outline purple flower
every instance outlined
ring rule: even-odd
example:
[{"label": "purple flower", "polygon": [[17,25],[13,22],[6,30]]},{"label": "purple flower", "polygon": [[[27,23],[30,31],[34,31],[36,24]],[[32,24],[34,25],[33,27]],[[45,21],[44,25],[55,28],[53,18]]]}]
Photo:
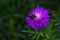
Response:
[{"label": "purple flower", "polygon": [[37,7],[28,12],[28,14],[26,18],[26,20],[28,24],[32,29],[39,30],[39,29],[47,26],[49,22],[47,22],[51,19],[50,18],[48,10],[42,7]]}]

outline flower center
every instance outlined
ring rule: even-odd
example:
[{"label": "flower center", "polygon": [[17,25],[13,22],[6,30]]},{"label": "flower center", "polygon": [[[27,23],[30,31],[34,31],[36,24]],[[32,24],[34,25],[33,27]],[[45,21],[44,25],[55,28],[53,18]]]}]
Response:
[{"label": "flower center", "polygon": [[43,18],[42,14],[38,13],[34,14],[30,14],[30,18],[35,19],[33,20],[39,21],[43,19]]},{"label": "flower center", "polygon": [[34,14],[36,15],[35,20],[37,21],[41,21],[43,18],[42,14],[38,13]]},{"label": "flower center", "polygon": [[39,19],[41,15],[40,14],[36,14],[36,18]]}]

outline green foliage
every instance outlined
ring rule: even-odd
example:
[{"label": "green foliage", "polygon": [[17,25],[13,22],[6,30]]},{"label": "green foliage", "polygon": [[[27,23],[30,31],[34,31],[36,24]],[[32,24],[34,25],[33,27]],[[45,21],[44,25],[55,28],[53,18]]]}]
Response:
[{"label": "green foliage", "polygon": [[[54,0],[0,0],[0,40],[60,40],[60,1]],[[37,31],[29,27],[26,22],[26,18],[28,11],[29,11],[33,8],[37,6],[39,6],[37,5],[42,6],[48,9],[51,15],[51,19],[48,26]]]}]

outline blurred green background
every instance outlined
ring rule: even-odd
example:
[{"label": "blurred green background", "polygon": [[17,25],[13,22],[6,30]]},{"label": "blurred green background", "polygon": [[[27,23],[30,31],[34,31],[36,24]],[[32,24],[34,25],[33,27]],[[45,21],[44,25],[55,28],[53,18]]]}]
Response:
[{"label": "blurred green background", "polygon": [[[0,40],[60,40],[60,0],[0,0]],[[39,30],[40,31],[36,31],[32,29],[28,26],[26,22],[26,18],[28,11],[36,7],[38,6],[36,5],[42,6],[48,9],[50,13],[51,18],[50,22],[48,26]]]}]

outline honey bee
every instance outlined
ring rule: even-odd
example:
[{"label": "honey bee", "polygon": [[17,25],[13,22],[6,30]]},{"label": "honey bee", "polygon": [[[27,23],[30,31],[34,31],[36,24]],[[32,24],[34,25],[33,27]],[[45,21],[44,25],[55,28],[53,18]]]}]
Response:
[{"label": "honey bee", "polygon": [[37,17],[33,14],[30,14],[31,19],[32,18]]}]

